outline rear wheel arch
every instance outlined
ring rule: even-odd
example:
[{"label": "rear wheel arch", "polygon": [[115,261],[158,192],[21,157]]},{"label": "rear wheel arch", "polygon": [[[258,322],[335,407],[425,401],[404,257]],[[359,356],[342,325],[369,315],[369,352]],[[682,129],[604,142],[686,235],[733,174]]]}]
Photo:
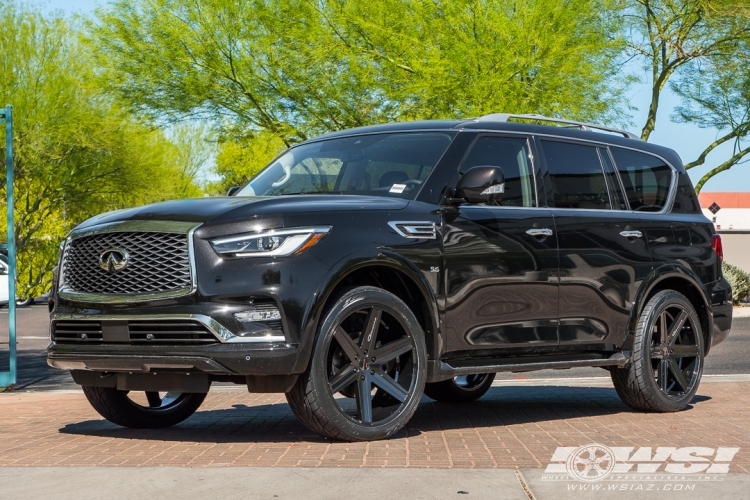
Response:
[{"label": "rear wheel arch", "polygon": [[663,290],[674,290],[685,296],[691,303],[699,318],[703,333],[704,347],[704,356],[710,349],[713,322],[709,302],[706,297],[699,280],[688,271],[680,267],[670,265],[670,269],[663,269],[658,273],[653,275],[644,285],[635,302],[631,315],[626,343],[627,348],[632,347],[633,336],[640,316],[645,306],[654,295]]}]

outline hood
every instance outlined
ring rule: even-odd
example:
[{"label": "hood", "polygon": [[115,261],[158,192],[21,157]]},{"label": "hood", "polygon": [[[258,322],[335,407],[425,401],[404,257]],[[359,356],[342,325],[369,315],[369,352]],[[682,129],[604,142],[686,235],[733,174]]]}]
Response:
[{"label": "hood", "polygon": [[211,197],[169,201],[133,208],[109,212],[90,218],[75,229],[83,229],[95,225],[134,220],[193,222],[227,221],[256,217],[271,216],[277,217],[288,213],[345,211],[400,210],[406,207],[410,201],[396,198],[350,195],[298,195],[294,196],[262,197]]}]

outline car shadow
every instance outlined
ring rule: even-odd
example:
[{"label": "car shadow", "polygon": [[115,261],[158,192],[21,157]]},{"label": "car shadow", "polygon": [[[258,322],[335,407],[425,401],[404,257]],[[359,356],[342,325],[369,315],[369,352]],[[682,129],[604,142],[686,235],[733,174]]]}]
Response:
[{"label": "car shadow", "polygon": [[[415,414],[406,427],[396,434],[394,438],[418,435],[424,432],[533,423],[586,417],[611,415],[633,411],[621,402],[614,389],[606,387],[526,386],[502,386],[491,388],[483,398],[473,403],[442,403],[423,397]],[[250,405],[236,404],[229,408],[199,411],[183,423],[167,429],[128,429],[117,426],[103,419],[91,420],[69,424],[60,429],[60,433],[128,439],[192,442],[229,443],[264,442],[325,442],[329,440],[307,430],[298,422],[286,403]],[[697,395],[692,403],[707,401],[711,397]],[[691,404],[686,411],[693,409]]]}]

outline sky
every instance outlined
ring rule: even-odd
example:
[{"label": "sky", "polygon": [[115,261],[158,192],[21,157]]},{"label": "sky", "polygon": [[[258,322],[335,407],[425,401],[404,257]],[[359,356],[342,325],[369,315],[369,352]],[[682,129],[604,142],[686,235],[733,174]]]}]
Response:
[{"label": "sky", "polygon": [[[716,129],[702,129],[694,125],[674,123],[669,119],[672,111],[679,103],[679,98],[666,89],[661,99],[656,128],[648,141],[674,149],[686,164],[699,156],[703,149],[721,135]],[[741,191],[750,192],[750,162],[746,164],[739,164],[711,179],[703,186],[703,191]],[[648,85],[640,84],[632,87],[628,93],[630,104],[638,109],[632,113],[634,126],[628,128],[638,136],[645,121],[647,109],[649,105],[650,89]],[[48,0],[44,6],[50,10],[59,9],[71,14],[89,14],[99,5],[107,4],[102,0]],[[689,174],[694,184],[708,171],[732,156],[732,144],[726,144],[716,149],[708,158],[705,165],[690,170]],[[513,110],[497,110],[497,112],[513,112]]]}]

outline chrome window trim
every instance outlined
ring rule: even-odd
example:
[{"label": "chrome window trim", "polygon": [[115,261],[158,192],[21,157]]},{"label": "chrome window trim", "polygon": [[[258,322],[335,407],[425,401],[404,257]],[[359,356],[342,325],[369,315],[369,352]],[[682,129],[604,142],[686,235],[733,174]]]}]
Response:
[{"label": "chrome window trim", "polygon": [[92,315],[60,313],[53,313],[51,316],[51,321],[83,320],[91,321],[112,320],[130,320],[134,321],[149,320],[194,320],[203,324],[221,343],[267,343],[271,342],[275,343],[279,342],[286,343],[286,336],[265,336],[243,337],[237,335],[213,318],[209,316],[201,314],[159,314],[137,315],[122,315],[114,314]]},{"label": "chrome window trim", "polygon": [[[73,230],[66,239],[61,255],[57,295],[64,299],[77,302],[102,303],[108,304],[117,303],[132,303],[175,298],[193,294],[197,289],[197,277],[193,235],[195,231],[203,223],[189,222],[163,221],[121,221],[97,225],[79,230]],[[137,294],[96,294],[66,290],[63,262],[69,243],[79,238],[92,235],[118,232],[187,233],[189,267],[191,286],[168,291]]]}]

